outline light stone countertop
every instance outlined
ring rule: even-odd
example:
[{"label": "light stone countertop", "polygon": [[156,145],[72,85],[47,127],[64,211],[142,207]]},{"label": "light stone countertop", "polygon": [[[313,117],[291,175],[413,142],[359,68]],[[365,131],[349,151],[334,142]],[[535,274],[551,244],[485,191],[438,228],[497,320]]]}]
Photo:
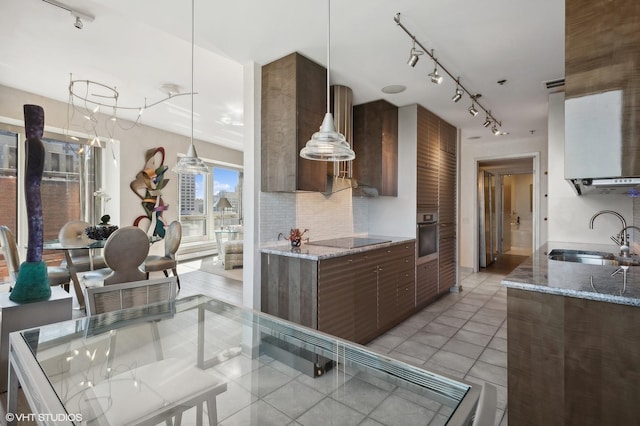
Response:
[{"label": "light stone countertop", "polygon": [[601,251],[619,255],[619,247],[614,245],[604,245],[573,243],[549,242],[543,246],[501,281],[508,288],[525,290],[627,305],[640,306],[640,266],[630,266],[625,274],[621,271],[611,276],[620,267],[616,266],[592,265],[572,262],[549,260],[546,254],[554,249],[563,249]]},{"label": "light stone countertop", "polygon": [[[273,245],[263,246],[260,250],[261,253],[272,254],[305,259],[316,261],[326,259],[354,254],[406,242],[415,243],[415,238],[386,236],[374,235],[355,235],[347,237],[362,238],[367,238],[389,240],[389,242],[349,249],[323,246],[309,244],[303,241],[302,245],[297,248],[292,248],[288,241],[281,241]],[[325,238],[319,239],[324,240]]]}]

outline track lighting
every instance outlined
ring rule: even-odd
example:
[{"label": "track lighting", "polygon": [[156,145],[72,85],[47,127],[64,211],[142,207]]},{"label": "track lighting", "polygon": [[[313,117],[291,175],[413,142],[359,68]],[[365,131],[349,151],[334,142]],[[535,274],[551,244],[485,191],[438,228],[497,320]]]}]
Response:
[{"label": "track lighting", "polygon": [[438,64],[437,59],[436,61],[433,54],[433,50],[432,48],[430,56],[435,59],[434,60],[434,69],[432,73],[428,74],[428,77],[430,77],[431,82],[435,84],[441,84],[443,80],[442,76],[438,74],[438,70],[437,68]]},{"label": "track lighting", "polygon": [[475,107],[475,103],[473,100],[472,103],[470,107],[468,108],[468,112],[474,117],[478,115],[478,111]]},{"label": "track lighting", "polygon": [[457,84],[455,93],[451,100],[455,103],[456,103],[462,98],[463,92],[460,88],[459,85],[459,80],[457,80]]},{"label": "track lighting", "polygon": [[416,43],[414,38],[413,42],[413,46],[410,52],[410,57],[408,61],[408,65],[412,66],[410,67],[415,67],[419,59],[419,56],[424,54],[424,52],[418,49],[416,49]]},{"label": "track lighting", "polygon": [[72,8],[72,7],[58,0],[42,0],[42,1],[51,5],[67,11],[75,18],[74,27],[78,29],[82,29],[83,27],[84,21],[93,22],[95,18],[92,14]]},{"label": "track lighting", "polygon": [[442,76],[438,74],[437,67],[436,65],[433,72],[427,75],[429,76],[432,83],[437,84],[441,84],[443,80],[443,78]]},{"label": "track lighting", "polygon": [[492,133],[497,136],[498,134],[499,136],[501,132],[500,131],[495,124],[494,124],[491,129]]},{"label": "track lighting", "polygon": [[[459,77],[456,78],[434,55],[434,50],[426,48],[401,22],[400,13],[394,15],[394,22],[412,39],[413,45],[408,63],[411,67],[415,67],[419,59],[418,56],[425,53],[434,61],[434,72],[427,74],[433,84],[441,84],[444,80],[443,76],[445,74],[456,82],[456,91],[452,98],[452,102],[456,103],[460,101],[465,93],[471,98],[472,103],[468,110],[470,114],[474,117],[478,115],[480,109],[486,113],[486,118],[482,126],[489,127],[493,122],[494,126],[498,134],[508,134],[497,129],[503,124],[479,101],[480,95],[470,91],[461,83]],[[439,75],[439,70],[443,71],[443,75]],[[497,83],[504,84],[503,79]]]}]

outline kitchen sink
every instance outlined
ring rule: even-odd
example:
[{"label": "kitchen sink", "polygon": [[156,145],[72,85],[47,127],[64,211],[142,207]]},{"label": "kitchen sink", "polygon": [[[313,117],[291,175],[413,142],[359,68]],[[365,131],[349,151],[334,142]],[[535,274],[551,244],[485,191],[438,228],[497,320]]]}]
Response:
[{"label": "kitchen sink", "polygon": [[552,260],[579,263],[595,265],[602,265],[617,266],[621,264],[614,254],[605,252],[580,250],[560,249],[553,249],[548,255],[548,259]]}]

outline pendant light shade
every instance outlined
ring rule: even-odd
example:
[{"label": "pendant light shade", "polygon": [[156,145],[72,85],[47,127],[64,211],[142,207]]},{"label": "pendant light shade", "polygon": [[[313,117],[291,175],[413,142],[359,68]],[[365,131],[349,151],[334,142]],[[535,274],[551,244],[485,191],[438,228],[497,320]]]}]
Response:
[{"label": "pendant light shade", "polygon": [[336,130],[333,116],[329,111],[325,115],[321,126],[319,132],[314,133],[300,153],[301,157],[306,159],[324,161],[348,161],[355,158],[355,153],[350,148],[344,136]]},{"label": "pendant light shade", "polygon": [[206,174],[210,173],[209,167],[205,164],[203,160],[198,157],[194,144],[191,142],[186,156],[181,157],[177,163],[172,170],[174,173],[181,174]]},{"label": "pendant light shade", "polygon": [[194,144],[194,92],[193,88],[194,84],[194,35],[195,17],[194,6],[195,0],[192,0],[191,53],[191,132],[190,145],[186,156],[180,158],[180,159],[172,169],[173,172],[179,174],[210,174],[209,167],[205,164],[203,160],[198,157]]},{"label": "pendant light shade", "polygon": [[344,136],[336,130],[335,122],[332,114],[330,111],[330,15],[330,0],[328,0],[327,52],[327,110],[322,123],[318,132],[314,133],[306,145],[300,152],[300,156],[305,159],[323,161],[348,161],[355,159],[355,153],[350,147]]}]

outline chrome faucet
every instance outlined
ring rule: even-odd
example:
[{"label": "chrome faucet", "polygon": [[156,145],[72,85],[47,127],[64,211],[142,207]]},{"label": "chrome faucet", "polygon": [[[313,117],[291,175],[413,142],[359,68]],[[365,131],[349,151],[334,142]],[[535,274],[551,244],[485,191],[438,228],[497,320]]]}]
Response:
[{"label": "chrome faucet", "polygon": [[[599,215],[604,214],[611,214],[617,217],[621,221],[623,229],[617,236],[610,236],[611,240],[621,247],[621,252],[623,256],[627,256],[629,251],[627,240],[626,229],[628,228],[625,220],[623,216],[617,212],[610,210],[601,210],[593,215],[590,220],[589,229],[593,229],[594,221]],[[626,246],[626,251],[622,249]]]},{"label": "chrome faucet", "polygon": [[630,243],[629,245],[630,238],[628,234],[626,233],[627,229],[628,229],[632,228],[637,230],[640,231],[640,227],[634,226],[635,225],[631,225],[623,227],[619,234],[619,237],[621,241],[626,241],[626,245],[621,245],[621,252],[624,258],[629,256],[630,248]]}]

